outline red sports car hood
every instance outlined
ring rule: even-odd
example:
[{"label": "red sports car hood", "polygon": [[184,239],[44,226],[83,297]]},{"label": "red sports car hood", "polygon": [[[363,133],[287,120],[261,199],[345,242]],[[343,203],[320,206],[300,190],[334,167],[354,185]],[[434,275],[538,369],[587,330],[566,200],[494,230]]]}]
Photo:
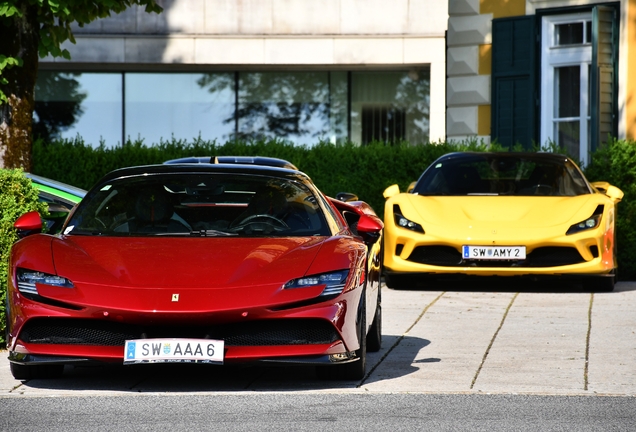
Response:
[{"label": "red sports car hood", "polygon": [[285,282],[305,274],[324,242],[325,237],[273,238],[183,238],[149,237],[144,238],[69,236],[61,239],[53,239],[52,246],[54,262],[57,273],[77,283],[146,288],[172,288],[176,287],[199,288],[250,286]]}]

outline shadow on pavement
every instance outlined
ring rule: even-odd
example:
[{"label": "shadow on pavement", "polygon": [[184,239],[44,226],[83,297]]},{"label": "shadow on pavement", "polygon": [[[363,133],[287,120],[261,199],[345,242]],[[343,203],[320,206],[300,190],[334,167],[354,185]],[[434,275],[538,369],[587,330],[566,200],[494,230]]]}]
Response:
[{"label": "shadow on pavement", "polygon": [[[584,286],[582,282],[576,279],[547,277],[533,280],[521,277],[486,277],[482,276],[476,277],[458,277],[451,276],[438,278],[414,278],[408,290],[452,291],[463,292],[518,292],[541,293],[582,293],[587,294],[595,292]],[[623,281],[616,284],[613,292],[636,291],[636,281]]]},{"label": "shadow on pavement", "polygon": [[407,335],[399,338],[395,337],[390,348],[375,368],[371,370],[372,372],[363,384],[368,384],[380,381],[399,378],[417,372],[420,368],[415,365],[422,364],[423,367],[430,363],[440,363],[442,359],[426,357],[426,352],[424,349],[432,343],[429,340]]},{"label": "shadow on pavement", "polygon": [[[271,366],[253,365],[249,366],[188,364],[146,364],[129,366],[117,365],[67,366],[62,377],[55,379],[37,379],[26,381],[23,388],[75,392],[79,391],[156,393],[205,392],[284,391],[314,391],[340,389],[354,389],[360,386],[361,381],[322,380],[316,377],[315,366]],[[415,360],[420,350],[430,344],[430,341],[408,336],[404,337],[383,335],[383,347],[378,353],[367,353],[367,382],[384,379],[375,376],[377,370],[388,371],[387,379],[409,374],[418,370],[410,364],[415,363],[438,362],[440,359],[423,359]],[[399,350],[394,350],[399,345]]]}]

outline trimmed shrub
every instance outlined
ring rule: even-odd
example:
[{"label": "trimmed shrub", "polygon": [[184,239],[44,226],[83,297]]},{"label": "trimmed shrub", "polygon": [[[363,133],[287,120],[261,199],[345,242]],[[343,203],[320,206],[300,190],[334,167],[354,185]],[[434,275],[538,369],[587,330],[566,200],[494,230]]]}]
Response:
[{"label": "trimmed shrub", "polygon": [[616,228],[616,239],[618,251],[618,277],[623,280],[627,279],[632,280],[636,278],[636,141],[613,140],[596,151],[592,156],[591,162],[584,172],[590,181],[606,181],[624,191],[624,197],[617,207]]},{"label": "trimmed shrub", "polygon": [[417,180],[425,168],[437,158],[449,152],[461,150],[486,151],[488,146],[475,141],[454,145],[443,143],[433,145],[413,146],[403,143],[392,146],[381,143],[373,143],[364,147],[348,144],[336,146],[322,141],[312,147],[297,146],[280,140],[271,140],[231,142],[221,145],[213,141],[194,140],[191,144],[180,140],[163,141],[155,146],[146,146],[142,141],[128,142],[124,145],[111,148],[101,147],[93,148],[78,138],[74,140],[62,140],[46,144],[40,141],[33,143],[33,173],[83,188],[88,189],[107,173],[117,168],[160,163],[170,159],[192,156],[260,156],[276,157],[290,161],[309,176],[324,193],[333,196],[339,192],[352,192],[371,205],[379,215],[383,214],[384,199],[382,193],[386,187],[397,183],[404,191],[412,181]]},{"label": "trimmed shrub", "polygon": [[22,170],[16,169],[8,170],[0,169],[0,346],[5,346],[6,312],[7,297],[8,263],[11,246],[19,239],[13,226],[19,216],[29,211],[36,210],[45,215],[47,211],[46,204],[38,202],[38,193],[36,188],[32,186],[31,181],[25,177]]}]

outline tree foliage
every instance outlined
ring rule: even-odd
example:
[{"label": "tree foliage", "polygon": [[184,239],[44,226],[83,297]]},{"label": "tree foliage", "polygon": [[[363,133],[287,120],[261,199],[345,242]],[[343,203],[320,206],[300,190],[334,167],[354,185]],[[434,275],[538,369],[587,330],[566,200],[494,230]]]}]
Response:
[{"label": "tree foliage", "polygon": [[30,157],[32,137],[31,119],[34,107],[34,91],[39,59],[48,56],[70,58],[70,53],[61,46],[66,41],[75,42],[71,25],[76,24],[81,27],[99,18],[109,17],[111,13],[118,13],[134,5],[144,6],[146,12],[161,12],[162,8],[158,4],[156,0],[0,0],[0,166],[30,169],[31,161]]}]

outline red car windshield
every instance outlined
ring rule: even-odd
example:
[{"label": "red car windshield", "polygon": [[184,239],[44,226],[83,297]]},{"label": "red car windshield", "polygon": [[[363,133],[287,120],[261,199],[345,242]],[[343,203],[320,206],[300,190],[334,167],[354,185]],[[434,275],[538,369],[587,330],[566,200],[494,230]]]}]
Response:
[{"label": "red car windshield", "polygon": [[64,234],[81,235],[135,236],[156,235],[191,236],[301,236],[328,235],[329,231],[320,208],[311,190],[301,183],[281,178],[254,175],[184,174],[158,174],[117,179],[102,185],[87,195],[67,225]]}]

